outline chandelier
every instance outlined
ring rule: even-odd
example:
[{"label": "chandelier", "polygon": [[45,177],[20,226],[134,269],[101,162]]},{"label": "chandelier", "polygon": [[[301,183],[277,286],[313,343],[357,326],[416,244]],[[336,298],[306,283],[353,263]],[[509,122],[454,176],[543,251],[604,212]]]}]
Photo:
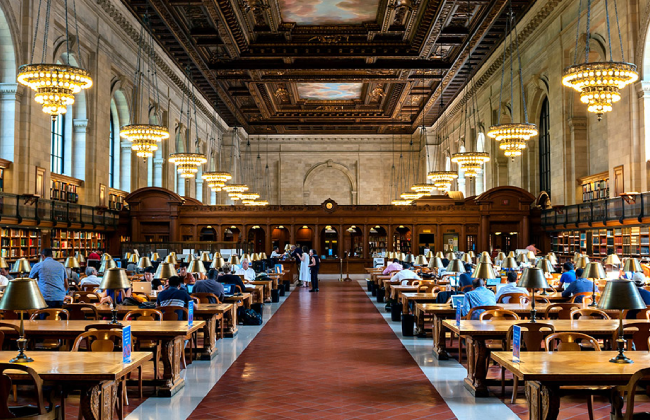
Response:
[{"label": "chandelier", "polygon": [[413,200],[400,199],[396,199],[391,201],[391,204],[395,206],[404,206],[411,205]]},{"label": "chandelier", "polygon": [[[510,34],[510,49],[512,52],[513,42],[518,62],[518,74],[520,81],[520,91],[524,116],[524,123],[501,123],[501,112],[498,112],[498,121],[497,125],[491,126],[488,131],[487,135],[500,143],[499,148],[504,151],[505,156],[513,159],[522,155],[522,150],[526,148],[528,140],[532,137],[537,135],[538,131],[536,125],[528,122],[528,115],[522,75],[521,58],[519,53],[517,29],[515,19],[511,3],[509,3],[510,11],[510,19],[506,20],[502,70],[499,103],[502,103],[503,85],[507,61],[508,37]],[[511,51],[510,56],[510,91],[511,95],[510,102],[514,105],[513,68],[513,54]]]},{"label": "chandelier", "polygon": [[198,153],[177,153],[169,155],[169,162],[174,163],[176,166],[178,174],[183,178],[193,178],[198,172],[199,167],[207,162],[205,155]]},{"label": "chandelier", "polygon": [[418,184],[414,184],[411,188],[412,191],[421,195],[421,196],[430,195],[435,187],[433,184],[424,183],[420,183]]},{"label": "chandelier", "polygon": [[249,189],[247,185],[241,184],[230,184],[223,187],[223,190],[227,192],[232,201],[238,201],[240,198],[241,194],[245,193]]},{"label": "chandelier", "polygon": [[259,198],[260,198],[260,195],[254,192],[246,192],[242,194],[241,193],[239,197],[244,205],[249,205]]},{"label": "chandelier", "polygon": [[419,193],[406,192],[399,195],[404,200],[408,200],[413,201],[418,199],[422,197],[424,195]]},{"label": "chandelier", "polygon": [[[73,105],[75,101],[75,95],[86,89],[90,88],[93,84],[89,72],[82,68],[70,64],[71,53],[69,41],[66,42],[68,64],[54,64],[44,63],[47,51],[48,39],[48,32],[50,21],[51,0],[47,0],[46,5],[43,46],[41,59],[41,63],[34,63],[34,55],[40,19],[40,2],[39,4],[30,60],[30,63],[20,66],[17,77],[17,82],[35,91],[35,101],[42,105],[43,112],[50,115],[54,118],[58,115],[65,114],[69,105]],[[77,61],[81,61],[79,46],[78,22],[76,16],[76,2],[73,0],[74,19],[77,47]],[[68,32],[68,8],[65,6],[65,39],[69,40],[70,36]]]},{"label": "chandelier", "polygon": [[208,184],[212,191],[218,192],[222,190],[225,186],[227,181],[233,178],[228,172],[222,172],[212,171],[210,172],[206,172],[202,175],[202,179],[204,179]]},{"label": "chandelier", "polygon": [[475,178],[482,169],[483,164],[490,160],[489,154],[484,152],[466,152],[462,153],[456,153],[452,155],[451,161],[458,164],[461,170],[464,170],[465,177]]},{"label": "chandelier", "polygon": [[169,139],[169,133],[166,128],[158,125],[146,124],[134,124],[123,126],[120,131],[120,137],[126,139],[132,143],[131,149],[136,152],[137,157],[148,158],[153,157],[154,153],[158,150],[158,145],[161,141]]},{"label": "chandelier", "polygon": [[429,172],[427,177],[432,180],[434,187],[442,191],[448,191],[451,187],[454,180],[458,178],[458,173],[451,171],[432,171],[434,172]]}]

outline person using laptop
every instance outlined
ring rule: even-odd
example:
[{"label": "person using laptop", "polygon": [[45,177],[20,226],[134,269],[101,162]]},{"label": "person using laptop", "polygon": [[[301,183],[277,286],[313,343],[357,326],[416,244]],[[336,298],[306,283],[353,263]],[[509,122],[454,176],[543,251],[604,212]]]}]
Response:
[{"label": "person using laptop", "polygon": [[243,275],[246,281],[254,281],[256,276],[254,269],[250,267],[249,262],[246,258],[241,261],[242,266],[241,268],[237,270],[235,274],[238,275]]},{"label": "person using laptop", "polygon": [[[501,295],[508,293],[523,293],[527,295],[529,294],[527,288],[518,287],[516,286],[517,280],[517,273],[513,271],[507,272],[507,284],[501,287],[497,291],[496,298],[497,303]],[[516,302],[509,302],[510,298],[509,297],[504,300],[503,304],[504,303],[518,303]]]},{"label": "person using laptop", "polygon": [[85,271],[86,277],[83,278],[80,283],[79,286],[83,287],[84,286],[99,286],[101,282],[101,278],[97,277],[97,271],[94,267],[90,266],[88,266]]},{"label": "person using laptop", "polygon": [[462,290],[462,287],[469,286],[473,284],[472,273],[472,268],[471,264],[467,263],[464,264],[465,273],[460,274],[459,279],[459,286]]},{"label": "person using laptop", "polygon": [[178,276],[173,276],[168,279],[168,288],[164,290],[157,295],[157,300],[156,302],[157,306],[174,306],[187,307],[191,297],[185,289],[181,289],[182,278]]},{"label": "person using laptop", "polygon": [[[473,279],[473,290],[465,294],[461,313],[464,318],[467,315],[471,309],[480,306],[487,306],[496,305],[496,298],[493,292],[485,287],[484,279]],[[483,310],[477,310],[472,313],[472,320],[478,320]]]},{"label": "person using laptop", "polygon": [[223,275],[218,277],[219,282],[226,284],[233,284],[238,286],[241,288],[241,292],[245,292],[245,287],[244,283],[240,277],[231,273],[231,267],[228,263],[223,268]]},{"label": "person using laptop", "polygon": [[[211,293],[217,296],[218,300],[223,302],[224,296],[224,287],[221,283],[217,282],[217,270],[213,269],[208,270],[208,275],[207,279],[197,281],[194,286],[193,293]],[[210,303],[217,303],[213,298],[209,298]]]}]

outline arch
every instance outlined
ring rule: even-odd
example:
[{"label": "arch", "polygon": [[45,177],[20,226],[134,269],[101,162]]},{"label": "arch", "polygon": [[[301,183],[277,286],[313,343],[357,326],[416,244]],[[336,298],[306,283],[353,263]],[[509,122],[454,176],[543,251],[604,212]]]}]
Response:
[{"label": "arch", "polygon": [[[129,141],[122,141],[119,132],[122,127],[130,124],[130,118],[129,103],[127,99],[127,94],[122,87],[122,79],[116,76],[111,83],[111,92],[110,115],[113,121],[113,132],[109,139],[108,149],[113,160],[112,183],[112,187],[118,189],[126,191],[130,191],[131,165],[131,151]],[[109,177],[109,185],[111,185],[111,180]]]},{"label": "arch", "polygon": [[18,86],[16,82],[17,59],[19,52],[16,42],[19,39],[15,30],[15,24],[10,6],[5,0],[0,1],[0,99],[0,137],[0,157],[7,160],[14,161],[14,156],[16,132],[15,116],[17,107],[17,92]]},{"label": "arch", "polygon": [[[318,180],[323,180],[330,182],[326,177],[318,177],[317,175],[328,172],[335,177],[339,174],[339,181],[347,180],[347,185],[342,185],[332,186],[332,190],[327,192],[334,194],[335,202],[340,200],[341,204],[357,204],[357,188],[355,176],[352,173],[346,166],[328,159],[326,162],[322,162],[315,165],[310,168],[305,175],[303,182],[303,189],[304,205],[315,200],[320,202],[311,204],[318,204],[328,197],[312,195],[312,191],[308,187]],[[349,194],[349,200],[346,199],[347,191],[341,192],[340,187],[347,187]],[[340,176],[341,172],[343,176]]]}]

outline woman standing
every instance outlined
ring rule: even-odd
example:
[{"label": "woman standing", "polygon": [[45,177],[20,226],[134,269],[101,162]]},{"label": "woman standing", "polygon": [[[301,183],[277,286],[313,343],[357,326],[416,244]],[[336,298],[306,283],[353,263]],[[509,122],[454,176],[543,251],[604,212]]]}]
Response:
[{"label": "woman standing", "polygon": [[320,263],[320,259],[315,250],[313,249],[309,251],[310,257],[310,263],[309,265],[310,269],[310,273],[312,285],[310,292],[319,292],[318,283],[318,275]]},{"label": "woman standing", "polygon": [[308,254],[308,248],[305,246],[302,247],[303,252],[299,257],[301,262],[300,265],[299,280],[303,283],[304,287],[308,287],[310,282],[311,282],[309,266],[310,262],[310,258]]}]

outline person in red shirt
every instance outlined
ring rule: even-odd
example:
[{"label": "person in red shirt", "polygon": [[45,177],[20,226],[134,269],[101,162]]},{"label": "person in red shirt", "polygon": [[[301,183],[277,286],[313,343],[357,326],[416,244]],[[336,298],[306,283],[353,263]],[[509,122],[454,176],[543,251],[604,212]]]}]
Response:
[{"label": "person in red shirt", "polygon": [[100,260],[101,258],[99,254],[98,254],[96,250],[94,250],[88,255],[87,259],[92,260]]}]

